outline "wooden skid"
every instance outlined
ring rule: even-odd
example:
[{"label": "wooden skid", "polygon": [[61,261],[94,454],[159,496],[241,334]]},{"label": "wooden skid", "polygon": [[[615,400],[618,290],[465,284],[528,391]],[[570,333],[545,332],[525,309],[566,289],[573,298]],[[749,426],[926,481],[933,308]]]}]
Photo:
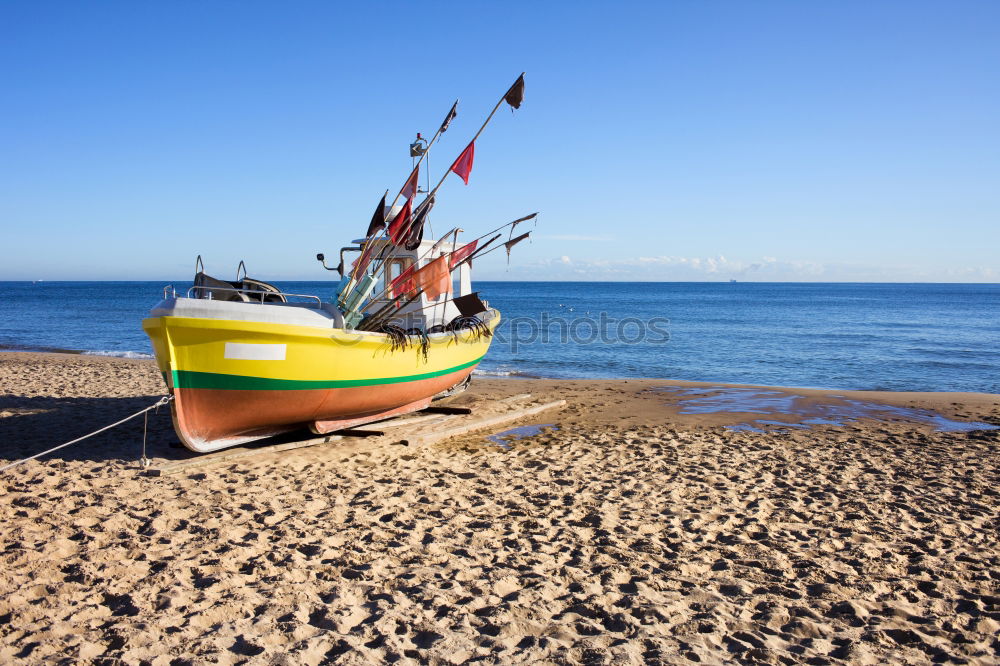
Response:
[{"label": "wooden skid", "polygon": [[405,440],[408,445],[424,445],[442,441],[472,432],[485,429],[539,413],[557,407],[566,405],[565,399],[525,408],[511,411],[500,415],[473,420],[453,427],[430,434]]},{"label": "wooden skid", "polygon": [[[335,451],[345,453],[393,443],[414,446],[435,443],[473,432],[498,426],[551,409],[565,405],[565,399],[519,409],[492,416],[473,419],[466,419],[456,415],[425,414],[403,419],[390,418],[379,423],[379,428],[384,430],[417,424],[434,425],[441,423],[456,423],[452,427],[406,439],[369,443],[364,440],[377,437],[373,431],[359,431],[355,436],[349,428],[323,436],[299,441],[202,456],[188,460],[169,463],[144,471],[149,476],[169,475],[200,467],[252,458],[264,454],[281,452],[336,442]],[[497,401],[504,404],[511,404],[531,397],[530,394],[521,394]]]},{"label": "wooden skid", "polygon": [[472,414],[473,412],[472,408],[462,407],[438,406],[432,406],[423,410],[424,412],[433,414],[456,415],[465,415]]}]

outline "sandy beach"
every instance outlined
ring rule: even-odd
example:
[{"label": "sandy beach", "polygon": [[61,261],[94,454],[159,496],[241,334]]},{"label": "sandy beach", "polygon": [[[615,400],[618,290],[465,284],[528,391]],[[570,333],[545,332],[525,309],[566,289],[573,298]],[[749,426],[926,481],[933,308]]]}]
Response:
[{"label": "sandy beach", "polygon": [[[171,664],[553,663],[1000,664],[1000,430],[938,431],[947,420],[1000,423],[1000,395],[767,389],[652,380],[565,381],[477,379],[469,391],[449,401],[487,414],[503,398],[530,392],[525,405],[565,398],[567,405],[514,424],[545,426],[539,435],[495,443],[480,432],[425,446],[402,446],[395,435],[344,447],[338,442],[278,453],[269,452],[153,478],[139,468],[143,418],[1,474],[0,662]],[[165,389],[153,362],[75,355],[3,353],[0,359],[0,466],[87,433],[155,402]],[[155,466],[195,458],[176,443],[168,411],[160,409],[147,423],[147,454]]]}]

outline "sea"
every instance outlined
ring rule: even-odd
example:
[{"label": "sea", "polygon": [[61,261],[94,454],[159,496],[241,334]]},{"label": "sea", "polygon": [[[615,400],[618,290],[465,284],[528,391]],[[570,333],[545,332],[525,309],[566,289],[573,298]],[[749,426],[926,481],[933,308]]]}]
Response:
[{"label": "sea", "polygon": [[[1000,393],[1000,284],[769,283],[747,282],[666,283],[586,282],[476,282],[480,297],[502,312],[503,321],[476,375],[517,378],[651,378],[835,389],[916,391],[962,391]],[[151,359],[151,347],[141,327],[141,320],[162,297],[164,283],[158,282],[0,282],[0,350],[68,352]],[[285,292],[333,297],[334,282],[277,282]],[[177,291],[183,293],[190,283],[174,282]]]}]

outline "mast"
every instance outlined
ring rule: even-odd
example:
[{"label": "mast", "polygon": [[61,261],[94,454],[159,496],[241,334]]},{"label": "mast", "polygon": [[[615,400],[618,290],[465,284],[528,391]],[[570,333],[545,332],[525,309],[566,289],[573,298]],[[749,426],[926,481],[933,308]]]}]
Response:
[{"label": "mast", "polygon": [[[349,279],[345,280],[337,301],[343,305],[345,322],[351,328],[362,318],[360,312],[373,303],[369,296],[379,277],[388,282],[390,260],[397,256],[397,247],[392,241],[393,236],[403,242],[413,232],[415,223],[423,225],[438,190],[455,166],[454,161],[420,204],[415,207],[396,234],[390,234],[385,247],[379,256],[364,262],[359,261]],[[519,108],[523,98],[524,82],[522,73],[497,102],[473,137],[460,154],[460,158],[471,148],[482,133],[505,101],[513,108]],[[447,128],[456,111],[457,99],[442,124],[420,156],[409,177],[388,208],[390,212],[418,171],[420,165],[429,153],[430,148]],[[362,248],[363,258],[374,240],[374,235],[366,238]],[[414,200],[419,189],[417,184],[408,200]],[[468,172],[461,176],[467,182]],[[466,169],[471,171],[471,162]],[[422,209],[422,215],[416,215]],[[371,264],[371,273],[367,271]],[[365,275],[358,275],[363,270]]]},{"label": "mast", "polygon": [[[474,143],[482,133],[500,107],[507,99],[514,87],[523,79],[525,72],[522,72],[515,83],[508,89],[496,104],[479,129],[469,142],[466,147]],[[428,197],[433,196],[451,171],[450,165],[438,183],[428,195]]]},{"label": "mast", "polygon": [[[420,165],[429,154],[432,147],[443,132],[446,131],[457,110],[457,106],[460,100],[456,99],[446,117],[421,154],[418,160],[411,170],[410,174],[419,169]],[[357,279],[356,271],[352,271],[351,278],[345,286],[341,293],[349,292]],[[391,212],[402,193],[403,189],[401,188],[387,209]],[[372,237],[368,237],[365,242],[362,249],[362,256],[364,255],[364,251],[372,241]],[[406,182],[409,183],[409,176]]]},{"label": "mast", "polygon": [[[512,99],[512,95],[520,85],[520,92],[523,96],[523,78],[526,72],[522,72],[519,76],[498,101],[473,137],[462,151],[464,153],[466,149],[476,141],[488,125],[499,108],[505,101],[514,108],[519,108],[522,98]],[[445,171],[441,178],[435,186],[427,195],[421,204],[421,206],[432,200],[436,193],[451,171],[452,163]],[[394,256],[394,252],[390,252],[381,263],[373,268],[373,274],[377,274],[388,265],[388,260]],[[405,238],[410,231],[416,217],[414,214],[405,228],[401,231],[401,236]]]}]

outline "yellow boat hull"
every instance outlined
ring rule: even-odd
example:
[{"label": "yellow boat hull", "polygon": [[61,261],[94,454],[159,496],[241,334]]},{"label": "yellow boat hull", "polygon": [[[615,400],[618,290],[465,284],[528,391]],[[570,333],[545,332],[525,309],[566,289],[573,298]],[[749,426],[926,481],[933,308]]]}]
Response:
[{"label": "yellow boat hull", "polygon": [[[426,407],[434,396],[466,380],[488,350],[492,338],[470,329],[428,336],[426,356],[418,338],[412,336],[403,348],[393,345],[388,335],[325,327],[193,317],[155,316],[143,320],[143,327],[151,339],[158,364],[173,397],[172,408],[174,424],[179,438],[189,449],[204,453],[305,427],[323,433]],[[500,322],[499,313],[492,309],[484,319],[491,333]]]}]

